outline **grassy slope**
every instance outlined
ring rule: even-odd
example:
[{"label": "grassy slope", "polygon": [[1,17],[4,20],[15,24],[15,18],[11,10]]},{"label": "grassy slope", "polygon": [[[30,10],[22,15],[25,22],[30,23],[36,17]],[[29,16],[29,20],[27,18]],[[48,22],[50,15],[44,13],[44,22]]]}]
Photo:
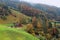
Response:
[{"label": "grassy slope", "polygon": [[7,20],[4,20],[0,19],[0,24],[4,24],[9,23],[18,22],[23,19],[25,18],[27,20],[31,18],[17,11],[11,9],[12,14],[17,16],[15,17],[11,15],[7,16]]},{"label": "grassy slope", "polygon": [[[25,18],[27,21],[30,17],[27,16],[21,13],[11,9],[12,13],[18,17],[15,17],[11,15],[10,14],[7,18],[7,20],[4,20],[0,19],[0,40],[39,40],[37,38],[31,35],[24,31],[23,30],[23,29],[10,28],[6,27],[12,25],[11,23],[15,22],[19,21],[18,22],[22,19]],[[8,23],[10,24],[7,24]]]},{"label": "grassy slope", "polygon": [[4,26],[0,25],[0,40],[40,40],[36,38],[29,34],[24,31],[13,28],[7,28],[3,25]]}]

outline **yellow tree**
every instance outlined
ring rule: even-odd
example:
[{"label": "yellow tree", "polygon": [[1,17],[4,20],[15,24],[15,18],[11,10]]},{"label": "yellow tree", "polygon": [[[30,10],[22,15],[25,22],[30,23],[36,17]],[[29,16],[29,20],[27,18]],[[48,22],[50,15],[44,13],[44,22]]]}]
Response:
[{"label": "yellow tree", "polygon": [[37,26],[37,18],[34,16],[32,19],[32,23],[35,29]]},{"label": "yellow tree", "polygon": [[37,28],[40,29],[42,28],[42,23],[41,22],[37,22]]},{"label": "yellow tree", "polygon": [[27,32],[33,34],[31,35],[35,35],[34,29],[32,24],[28,24],[27,27]]}]

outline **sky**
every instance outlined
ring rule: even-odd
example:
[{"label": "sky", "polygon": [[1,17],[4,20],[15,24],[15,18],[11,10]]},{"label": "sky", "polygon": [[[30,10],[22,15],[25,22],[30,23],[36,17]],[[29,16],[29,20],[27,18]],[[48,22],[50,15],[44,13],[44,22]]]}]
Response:
[{"label": "sky", "polygon": [[32,3],[40,3],[49,5],[53,6],[60,7],[60,0],[21,0],[19,1],[24,1]]}]

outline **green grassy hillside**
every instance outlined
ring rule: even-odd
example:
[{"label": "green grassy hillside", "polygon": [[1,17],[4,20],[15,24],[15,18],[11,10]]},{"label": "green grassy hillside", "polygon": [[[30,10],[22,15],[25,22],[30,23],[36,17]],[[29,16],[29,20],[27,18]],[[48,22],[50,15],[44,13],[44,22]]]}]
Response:
[{"label": "green grassy hillside", "polygon": [[[30,17],[23,14],[19,12],[12,9],[11,10],[12,15],[8,15],[6,20],[4,20],[0,18],[0,24],[12,23],[17,22],[24,22],[22,21],[28,22],[30,18]],[[15,18],[15,16],[16,16],[16,17]]]},{"label": "green grassy hillside", "polygon": [[6,26],[2,25],[0,25],[0,40],[40,40],[35,37],[29,34],[24,31],[13,28],[6,28]]}]

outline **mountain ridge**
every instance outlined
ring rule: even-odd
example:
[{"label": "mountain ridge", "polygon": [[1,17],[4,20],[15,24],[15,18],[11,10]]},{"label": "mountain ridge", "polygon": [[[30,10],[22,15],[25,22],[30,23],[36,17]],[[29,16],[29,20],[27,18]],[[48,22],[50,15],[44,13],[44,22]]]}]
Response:
[{"label": "mountain ridge", "polygon": [[[19,6],[20,4],[24,4],[28,6],[36,9],[42,10],[44,12],[48,13],[48,15],[51,15],[50,17],[52,16],[53,17],[53,19],[55,18],[55,21],[57,17],[60,20],[59,18],[60,18],[60,8],[58,8],[54,6],[44,5],[44,4],[33,4],[32,3],[31,4],[27,2],[22,1],[21,2],[20,1],[18,2],[18,0],[17,1],[9,1],[10,0],[4,1],[6,3],[7,6],[10,6],[13,7],[15,10],[19,10]],[[7,3],[9,3],[7,4]],[[8,2],[7,1],[8,1]]]}]

